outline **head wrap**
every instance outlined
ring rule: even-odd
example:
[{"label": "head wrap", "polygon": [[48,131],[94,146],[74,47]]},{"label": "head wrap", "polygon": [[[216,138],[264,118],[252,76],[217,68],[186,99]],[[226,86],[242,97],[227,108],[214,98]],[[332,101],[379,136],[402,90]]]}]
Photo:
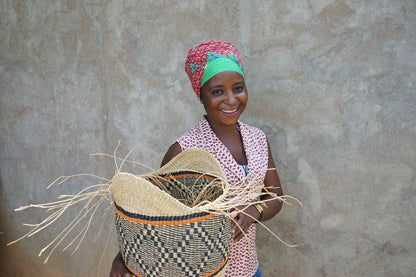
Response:
[{"label": "head wrap", "polygon": [[185,64],[185,71],[188,75],[190,79],[192,87],[198,97],[200,97],[200,87],[211,78],[217,74],[224,71],[234,71],[238,72],[244,77],[243,64],[238,51],[231,43],[219,40],[209,40],[198,44],[189,50]]}]

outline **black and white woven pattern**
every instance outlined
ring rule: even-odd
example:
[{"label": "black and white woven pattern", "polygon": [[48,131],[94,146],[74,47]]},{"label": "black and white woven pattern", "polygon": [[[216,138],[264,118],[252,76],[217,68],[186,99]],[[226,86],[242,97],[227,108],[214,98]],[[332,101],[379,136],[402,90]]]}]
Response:
[{"label": "black and white woven pattern", "polygon": [[227,263],[230,244],[230,221],[226,216],[203,213],[180,217],[150,217],[138,215],[134,215],[124,211],[121,207],[116,206],[116,227],[123,258],[126,264],[132,272],[139,276],[216,276]]}]

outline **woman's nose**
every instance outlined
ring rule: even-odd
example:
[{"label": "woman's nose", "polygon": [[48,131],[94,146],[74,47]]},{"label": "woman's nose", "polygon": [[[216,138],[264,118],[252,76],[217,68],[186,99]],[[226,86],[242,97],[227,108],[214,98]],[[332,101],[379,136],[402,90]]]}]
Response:
[{"label": "woman's nose", "polygon": [[236,98],[233,92],[234,91],[228,90],[227,89],[226,96],[226,103],[229,104],[234,104],[236,102]]}]

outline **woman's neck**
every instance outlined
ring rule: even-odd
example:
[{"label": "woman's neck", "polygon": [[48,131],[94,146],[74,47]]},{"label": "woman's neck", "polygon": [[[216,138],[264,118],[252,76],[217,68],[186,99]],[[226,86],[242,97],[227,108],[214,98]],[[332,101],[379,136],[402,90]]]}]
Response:
[{"label": "woman's neck", "polygon": [[204,115],[205,118],[209,124],[211,128],[218,137],[230,136],[238,134],[239,136],[239,127],[238,122],[235,124],[231,125],[227,125],[219,124],[216,122],[210,119],[208,116]]},{"label": "woman's neck", "polygon": [[225,125],[219,126],[215,124],[215,122],[209,120],[209,118],[205,116],[206,119],[211,128],[220,141],[224,144],[238,164],[247,164],[247,159],[244,147],[243,140],[238,123],[231,125]]}]

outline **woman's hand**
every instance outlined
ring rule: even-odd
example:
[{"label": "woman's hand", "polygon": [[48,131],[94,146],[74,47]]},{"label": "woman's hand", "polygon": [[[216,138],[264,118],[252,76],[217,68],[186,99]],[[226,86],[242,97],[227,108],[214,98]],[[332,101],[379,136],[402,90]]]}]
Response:
[{"label": "woman's hand", "polygon": [[110,277],[134,277],[126,267],[122,259],[121,253],[118,253],[114,259],[112,265],[111,271],[110,273]]},{"label": "woman's hand", "polygon": [[235,211],[234,209],[231,213],[231,217],[235,220],[232,223],[231,236],[234,241],[238,241],[244,236],[251,224],[253,224],[259,216],[259,214],[257,210],[254,206],[251,205],[244,209],[242,208],[237,208]]}]

